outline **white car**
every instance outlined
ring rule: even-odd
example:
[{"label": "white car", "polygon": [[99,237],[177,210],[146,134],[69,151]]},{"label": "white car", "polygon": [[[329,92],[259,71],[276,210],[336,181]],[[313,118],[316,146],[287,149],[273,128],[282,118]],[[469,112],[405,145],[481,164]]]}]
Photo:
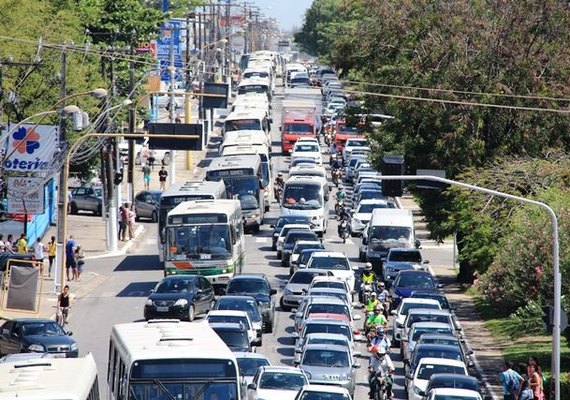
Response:
[{"label": "white car", "polygon": [[453,388],[438,388],[430,390],[430,391],[425,398],[427,400],[443,400],[447,399],[460,400],[482,400],[482,395],[478,392],[473,390]]},{"label": "white car", "polygon": [[374,199],[367,199],[361,201],[357,206],[352,216],[351,221],[351,234],[353,237],[361,235],[364,229],[371,219],[372,211],[377,208],[394,208],[394,203],[390,202],[386,200]]},{"label": "white car", "polygon": [[289,231],[293,229],[298,230],[311,230],[311,226],[307,224],[285,224],[281,230],[276,243],[277,255],[277,259],[281,259],[282,255],[283,245],[285,239]]},{"label": "white car", "polygon": [[315,268],[329,270],[336,276],[340,277],[346,281],[350,290],[354,290],[355,278],[355,272],[359,267],[352,266],[348,258],[344,253],[323,251],[324,252],[317,252],[313,253],[307,264],[307,268]]},{"label": "white car", "polygon": [[295,400],[316,400],[314,399],[323,400],[353,400],[349,393],[347,389],[339,386],[324,385],[314,384],[310,384],[310,385],[303,387],[296,396]]},{"label": "white car", "polygon": [[241,323],[247,328],[249,342],[255,345],[261,345],[262,339],[254,328],[251,320],[249,316],[246,311],[228,310],[212,310],[206,315],[206,320],[210,323]]},{"label": "white car", "polygon": [[270,366],[271,362],[266,357],[259,353],[245,352],[234,352],[235,357],[238,364],[238,368],[241,379],[241,388],[242,398],[245,398],[247,395],[247,387],[253,380],[253,378],[259,367],[266,366]]},{"label": "white car", "polygon": [[462,361],[449,359],[437,358],[422,358],[419,362],[409,379],[407,379],[407,385],[406,389],[409,400],[422,400],[430,378],[433,374],[440,373],[448,373],[462,375],[469,375],[465,365]]},{"label": "white car", "polygon": [[350,157],[352,150],[356,148],[362,149],[366,149],[370,150],[370,147],[368,145],[368,140],[364,138],[352,138],[347,140],[342,152],[343,158],[346,160]]},{"label": "white car", "polygon": [[314,159],[318,165],[322,165],[321,149],[318,143],[312,142],[301,142],[297,141],[294,146],[291,155],[291,161],[297,158],[303,158]]},{"label": "white car", "polygon": [[306,374],[298,368],[285,366],[266,366],[258,369],[252,381],[248,386],[248,400],[294,400],[297,393],[302,387],[309,384]]},{"label": "white car", "polygon": [[395,347],[399,346],[401,338],[404,333],[404,323],[410,309],[417,308],[431,308],[440,310],[441,308],[440,303],[434,299],[412,298],[406,298],[401,301],[396,310],[392,310],[391,314],[395,316],[393,320],[393,335],[392,342]]},{"label": "white car", "polygon": [[348,295],[354,294],[354,289],[350,288],[347,281],[337,276],[315,276],[312,281],[309,287],[308,292],[312,289],[328,289],[326,288],[335,289],[342,289],[346,291]]}]

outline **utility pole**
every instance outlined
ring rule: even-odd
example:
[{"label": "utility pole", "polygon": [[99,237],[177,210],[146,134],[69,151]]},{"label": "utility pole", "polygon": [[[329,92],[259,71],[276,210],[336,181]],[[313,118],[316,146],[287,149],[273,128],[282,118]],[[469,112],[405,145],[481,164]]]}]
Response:
[{"label": "utility pole", "polygon": [[[64,206],[68,191],[66,184],[66,178],[63,172],[60,171],[59,175],[57,211],[57,257],[61,258],[65,249],[66,239],[64,236],[63,228],[65,215],[67,211]],[[67,93],[66,83],[67,65],[67,57],[66,48],[64,47],[61,54],[60,79],[60,96],[62,99],[66,97]],[[61,151],[66,153],[68,151],[67,146],[65,129],[66,127],[66,120],[61,112],[59,123],[59,147]],[[62,275],[58,274],[57,267],[63,268],[60,263],[56,263],[56,271],[54,271],[56,291],[58,286],[60,291],[64,290],[61,286],[62,282],[58,282],[56,278]],[[60,111],[62,111],[65,106],[65,101],[62,101]]]},{"label": "utility pole", "polygon": [[250,20],[248,14],[247,7],[247,3],[244,3],[244,17],[246,25],[245,29],[244,30],[244,54],[248,54],[249,49],[248,44],[248,33]]},{"label": "utility pole", "polygon": [[[118,219],[117,214],[116,197],[113,175],[113,154],[117,157],[117,148],[116,139],[112,140],[109,140],[106,150],[106,169],[107,207],[108,215],[106,218],[107,230],[107,249],[110,251],[117,251],[118,247],[118,240],[117,223]],[[107,109],[109,108],[111,100],[117,97],[116,85],[115,60],[111,57],[110,61],[111,85],[111,96],[108,100]],[[113,122],[110,116],[107,116],[107,130]],[[103,219],[105,219],[105,213],[103,209]]]},{"label": "utility pole", "polygon": [[[133,202],[134,198],[134,179],[135,157],[135,150],[134,139],[130,138],[128,140],[128,146],[127,189],[127,197],[130,202]],[[134,101],[129,107],[129,117],[128,121],[129,133],[135,133],[136,125],[136,105]],[[133,62],[134,49],[131,45],[131,60],[129,66],[129,93],[134,93],[134,60]]]},{"label": "utility pole", "polygon": [[[194,41],[196,40],[195,35],[195,22],[196,16],[195,12],[187,13],[186,26],[186,50],[185,93],[185,123],[187,124],[191,123],[192,115],[192,106],[190,97],[189,93],[192,87],[192,79],[190,65],[191,56],[190,51],[191,51],[190,40],[190,31],[191,27],[190,23],[192,18]],[[187,149],[185,158],[186,162],[186,169],[191,171],[192,165],[192,160],[191,151]]]},{"label": "utility pole", "polygon": [[[174,30],[171,26],[170,47],[169,57],[170,59],[170,86],[169,90],[170,94],[169,121],[171,124],[175,123],[175,98],[174,94],[175,78],[175,72],[176,74],[175,66],[174,43]],[[169,170],[168,174],[169,178],[169,185],[173,185],[175,182],[175,172],[176,154],[175,150],[170,150]]]}]

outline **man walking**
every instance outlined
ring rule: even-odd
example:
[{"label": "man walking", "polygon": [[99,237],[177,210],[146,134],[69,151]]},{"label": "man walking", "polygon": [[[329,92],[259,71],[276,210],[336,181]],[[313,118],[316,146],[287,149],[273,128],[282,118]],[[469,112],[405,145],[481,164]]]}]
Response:
[{"label": "man walking", "polygon": [[142,168],[144,184],[145,190],[149,190],[150,186],[151,171],[151,167],[147,164],[145,164]]},{"label": "man walking", "polygon": [[66,244],[65,250],[66,254],[66,264],[67,280],[70,281],[74,279],[77,274],[77,270],[76,272],[77,267],[75,253],[77,246],[76,242],[74,239],[73,235],[70,235],[69,239]]},{"label": "man walking", "polygon": [[168,172],[165,170],[164,166],[162,166],[158,173],[159,177],[160,186],[160,190],[164,191],[165,190],[165,186],[166,180],[168,176]]},{"label": "man walking", "polygon": [[45,247],[40,238],[38,237],[36,241],[32,247],[33,247],[34,257],[36,262],[37,262],[40,269],[40,273],[43,275],[44,260],[45,254],[44,256]]},{"label": "man walking", "polygon": [[134,231],[134,227],[136,218],[136,214],[134,209],[132,205],[127,205],[128,219],[127,224],[128,222],[128,226],[129,240],[133,240],[135,236]]},{"label": "man walking", "polygon": [[499,378],[502,383],[503,387],[503,396],[504,400],[516,400],[520,397],[520,393],[523,385],[524,380],[519,373],[512,369],[513,365],[512,361],[505,361],[504,370],[499,374]]}]

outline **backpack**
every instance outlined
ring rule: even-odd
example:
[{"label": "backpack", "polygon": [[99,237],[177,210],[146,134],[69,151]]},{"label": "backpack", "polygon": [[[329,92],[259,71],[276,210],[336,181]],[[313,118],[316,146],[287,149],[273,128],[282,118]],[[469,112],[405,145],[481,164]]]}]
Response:
[{"label": "backpack", "polygon": [[508,388],[509,393],[512,394],[518,393],[519,389],[520,381],[517,377],[515,372],[511,370],[509,373],[505,372],[508,378],[507,386]]}]

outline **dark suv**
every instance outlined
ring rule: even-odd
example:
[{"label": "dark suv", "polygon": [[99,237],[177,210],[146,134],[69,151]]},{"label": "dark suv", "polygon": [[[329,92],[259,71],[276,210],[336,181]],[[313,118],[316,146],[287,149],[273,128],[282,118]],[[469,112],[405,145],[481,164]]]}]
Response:
[{"label": "dark suv", "polygon": [[70,210],[72,214],[76,214],[80,211],[90,211],[97,215],[102,215],[102,187],[84,186],[80,187],[76,188],[71,191]]},{"label": "dark suv", "polygon": [[235,276],[229,281],[225,290],[225,294],[230,295],[251,296],[255,298],[257,302],[262,315],[263,327],[264,332],[273,332],[274,317],[275,301],[273,295],[276,294],[276,290],[272,289],[266,274],[241,274]]}]

